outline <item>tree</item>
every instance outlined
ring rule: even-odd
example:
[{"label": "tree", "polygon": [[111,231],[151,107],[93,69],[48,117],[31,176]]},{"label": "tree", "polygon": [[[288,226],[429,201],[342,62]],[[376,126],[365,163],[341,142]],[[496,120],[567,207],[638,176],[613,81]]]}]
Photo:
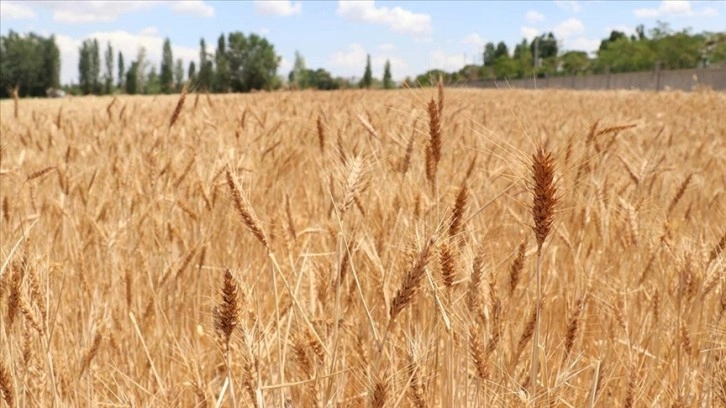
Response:
[{"label": "tree", "polygon": [[234,92],[247,92],[253,90],[270,90],[279,86],[279,80],[277,76],[277,69],[281,59],[276,53],[273,45],[264,38],[256,34],[251,34],[248,38],[242,32],[233,32],[228,35],[227,52],[231,87]]},{"label": "tree", "polygon": [[373,78],[372,77],[372,72],[370,55],[368,53],[367,58],[367,60],[365,69],[360,85],[361,88],[369,88],[371,87]]},{"label": "tree", "polygon": [[552,32],[540,35],[533,40],[530,46],[530,50],[533,58],[539,58],[544,60],[557,57],[558,53],[558,46],[557,41]]},{"label": "tree", "polygon": [[163,93],[170,93],[174,91],[174,77],[173,66],[174,62],[173,57],[170,40],[166,38],[163,44],[161,68],[159,78],[159,85]]},{"label": "tree", "polygon": [[215,92],[227,92],[230,86],[229,71],[227,62],[225,37],[222,33],[218,39],[217,49],[215,53],[216,74],[215,77]]},{"label": "tree", "polygon": [[504,56],[509,57],[509,51],[507,45],[503,42],[499,42],[494,52],[494,58],[495,60],[499,58]]},{"label": "tree", "polygon": [[206,50],[206,44],[203,38],[200,41],[200,59],[198,79],[198,84],[200,89],[207,91],[211,88],[211,84],[213,72],[213,67],[211,61],[208,60],[208,54]]},{"label": "tree", "polygon": [[533,57],[530,46],[526,38],[523,38],[521,42],[517,45],[515,47],[513,54],[513,63],[511,66],[512,71],[510,73],[511,77],[520,78],[528,78],[532,76],[533,70]]},{"label": "tree", "polygon": [[309,85],[307,75],[308,71],[309,72],[306,68],[305,59],[296,49],[295,54],[295,59],[293,69],[290,73],[288,77],[289,82],[293,85],[298,89],[304,89]]},{"label": "tree", "polygon": [[134,71],[136,75],[135,83],[136,85],[136,93],[142,93],[146,87],[147,75],[149,64],[149,62],[146,57],[147,53],[145,46],[140,46],[137,53],[136,64],[136,68]]},{"label": "tree", "polygon": [[100,51],[98,41],[94,38],[91,44],[90,55],[90,59],[91,63],[90,67],[90,71],[91,89],[94,94],[100,94],[101,88],[100,76],[101,72],[101,68]]},{"label": "tree", "polygon": [[177,91],[181,91],[183,87],[184,79],[184,65],[183,61],[180,57],[178,60],[177,58],[176,64],[174,70],[175,83]]},{"label": "tree", "polygon": [[383,88],[386,89],[392,89],[394,86],[392,78],[390,61],[386,59],[386,62],[384,66],[383,83]]},{"label": "tree", "polygon": [[139,89],[138,84],[138,61],[133,61],[129,69],[126,74],[125,85],[125,90],[127,94],[132,95],[138,93]]},{"label": "tree", "polygon": [[561,58],[562,66],[563,70],[569,74],[575,74],[584,72],[588,67],[590,61],[586,52],[582,51],[570,51],[563,54]]},{"label": "tree", "polygon": [[187,77],[190,83],[195,83],[196,81],[196,67],[194,61],[191,61],[188,68],[188,72]]},{"label": "tree", "polygon": [[599,50],[603,50],[607,49],[608,45],[622,38],[626,38],[626,34],[623,32],[615,30],[612,30],[609,37],[607,39],[603,39],[600,44],[599,49]]},{"label": "tree", "polygon": [[20,96],[45,96],[47,88],[57,88],[59,84],[60,66],[60,53],[53,36],[46,38],[33,33],[21,35],[9,29],[7,36],[0,37],[0,97],[9,97],[9,89],[19,86]]},{"label": "tree", "polygon": [[79,60],[78,64],[79,74],[79,84],[82,94],[89,94],[93,92],[92,63],[92,59],[91,55],[92,51],[92,41],[87,39],[83,41],[79,49]]},{"label": "tree", "polygon": [[124,60],[123,55],[121,51],[119,51],[118,54],[118,87],[122,89],[124,88],[124,81],[126,72],[125,71]]},{"label": "tree", "polygon": [[114,71],[114,57],[113,50],[111,46],[110,42],[108,42],[106,52],[104,56],[105,58],[105,64],[106,70],[104,78],[105,82],[105,87],[104,92],[107,94],[112,94]]},{"label": "tree", "polygon": [[156,72],[156,67],[152,66],[149,72],[143,91],[144,94],[151,95],[158,94],[164,91],[164,89],[162,89],[162,85],[160,75]]},{"label": "tree", "polygon": [[496,57],[496,49],[495,45],[491,42],[488,42],[485,46],[484,54],[483,59],[483,65],[487,66],[491,66],[493,63]]}]

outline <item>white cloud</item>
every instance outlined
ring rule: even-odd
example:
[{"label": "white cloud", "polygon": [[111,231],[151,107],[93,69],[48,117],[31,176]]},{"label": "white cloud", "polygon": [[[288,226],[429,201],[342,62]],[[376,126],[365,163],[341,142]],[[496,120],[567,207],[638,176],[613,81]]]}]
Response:
[{"label": "white cloud", "polygon": [[[368,52],[361,44],[353,43],[348,46],[347,50],[333,53],[329,59],[328,64],[339,75],[361,77],[366,63]],[[391,69],[393,77],[398,80],[413,73],[408,71],[409,65],[405,60],[393,54],[384,52],[378,55],[371,55],[371,60],[372,70],[375,77],[381,78],[383,73],[385,62],[389,61],[391,65]],[[391,51],[394,49],[389,49],[386,51]],[[377,49],[381,50],[380,45]]]},{"label": "white cloud", "polygon": [[152,26],[142,29],[139,33],[140,35],[147,36],[157,36],[159,33],[159,29],[156,27]]},{"label": "white cloud", "polygon": [[254,2],[256,11],[262,15],[283,16],[289,16],[302,13],[302,2],[292,2],[288,0],[255,0]]},{"label": "white cloud", "polygon": [[33,19],[37,16],[36,15],[32,8],[14,1],[4,1],[0,3],[0,20],[10,20]]},{"label": "white cloud", "polygon": [[520,28],[520,32],[523,37],[526,38],[529,43],[531,41],[540,34],[540,30],[533,27],[523,26]]},{"label": "white cloud", "polygon": [[205,17],[209,18],[214,16],[215,12],[215,9],[201,0],[184,0],[182,1],[178,1],[171,6],[172,10],[179,13]]},{"label": "white cloud", "polygon": [[530,10],[525,14],[525,19],[529,22],[536,22],[544,20],[545,16],[540,13],[534,10]]},{"label": "white cloud", "polygon": [[481,48],[485,45],[486,41],[485,39],[481,37],[478,33],[472,33],[465,37],[462,41],[463,44],[469,45],[473,47],[480,48]]},{"label": "white cloud", "polygon": [[589,39],[585,37],[580,36],[578,37],[565,40],[562,45],[564,49],[569,50],[585,51],[589,54],[598,50],[600,45],[601,40],[597,39]]},{"label": "white cloud", "polygon": [[582,34],[585,30],[585,26],[581,20],[574,18],[570,18],[555,26],[553,30],[556,38],[567,38]]},{"label": "white cloud", "polygon": [[581,6],[577,0],[555,0],[555,4],[560,8],[567,11],[575,13],[579,12],[581,10]]},{"label": "white cloud", "polygon": [[336,52],[331,56],[330,61],[331,64],[337,67],[346,68],[360,67],[365,65],[367,53],[365,49],[362,45],[353,43],[355,44],[350,44],[346,51],[340,51]]},{"label": "white cloud", "polygon": [[693,9],[690,1],[682,0],[672,0],[670,1],[661,1],[657,8],[641,8],[633,10],[633,14],[637,17],[642,18],[657,18],[667,16],[698,17],[713,17],[718,15],[718,10],[711,7],[707,7],[702,9],[696,10]]},{"label": "white cloud", "polygon": [[138,12],[162,5],[170,8],[173,12],[205,17],[214,17],[214,8],[203,1],[199,0],[164,1],[151,0],[141,1],[137,0],[123,1],[99,0],[66,2],[52,1],[41,1],[37,3],[53,12],[53,21],[70,24],[109,22],[117,20],[122,15]]},{"label": "white cloud", "polygon": [[[78,82],[78,67],[79,49],[83,40],[96,38],[99,42],[100,54],[102,59],[109,41],[112,47],[114,54],[114,78],[117,78],[117,57],[119,51],[123,53],[126,71],[130,66],[132,61],[136,59],[140,47],[145,47],[147,61],[159,71],[160,67],[164,39],[155,27],[148,27],[137,33],[132,33],[122,30],[98,32],[91,33],[79,38],[74,38],[64,35],[56,35],[56,39],[61,55],[61,83]],[[174,60],[181,58],[187,67],[189,62],[198,60],[198,49],[171,44]]]},{"label": "white cloud", "polygon": [[42,2],[38,4],[53,10],[53,20],[58,22],[72,24],[86,23],[107,22],[115,21],[120,15],[138,11],[156,6],[160,3],[156,1],[124,1],[126,2],[98,0],[96,1],[60,2],[48,1]]},{"label": "white cloud", "polygon": [[429,52],[429,61],[430,69],[439,69],[447,71],[457,71],[464,67],[467,63],[463,54],[451,54],[439,49]]},{"label": "white cloud", "polygon": [[396,46],[393,44],[389,43],[385,43],[384,44],[380,44],[377,48],[381,51],[391,51],[396,49]]},{"label": "white cloud", "polygon": [[365,0],[357,1],[339,0],[338,7],[336,13],[340,16],[349,20],[368,23],[385,25],[394,32],[421,36],[432,32],[431,16],[423,13],[415,13],[397,6],[392,8],[385,7],[377,7],[374,0]]}]

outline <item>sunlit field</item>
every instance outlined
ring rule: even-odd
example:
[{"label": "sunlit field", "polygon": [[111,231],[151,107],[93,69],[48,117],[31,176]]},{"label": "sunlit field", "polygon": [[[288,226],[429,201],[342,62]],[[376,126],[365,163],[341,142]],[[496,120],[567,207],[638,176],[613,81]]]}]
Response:
[{"label": "sunlit field", "polygon": [[1,101],[0,391],[10,407],[92,406],[175,407],[715,407],[726,404],[726,94],[709,91],[684,93],[430,89],[424,90],[254,93],[243,95],[127,96]]}]

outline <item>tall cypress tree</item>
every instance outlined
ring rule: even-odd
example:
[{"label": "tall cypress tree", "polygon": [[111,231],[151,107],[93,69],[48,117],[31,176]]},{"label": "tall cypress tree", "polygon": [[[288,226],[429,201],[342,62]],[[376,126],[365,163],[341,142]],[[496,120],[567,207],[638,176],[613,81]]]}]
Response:
[{"label": "tall cypress tree", "polygon": [[160,76],[160,85],[163,93],[170,93],[174,91],[174,87],[173,64],[174,64],[170,40],[166,38],[163,45],[163,49]]},{"label": "tall cypress tree", "polygon": [[79,84],[82,94],[90,94],[92,85],[91,73],[92,69],[91,64],[91,44],[90,40],[84,40],[79,49],[79,61],[78,65],[79,73]]},{"label": "tall cypress tree", "polygon": [[118,87],[121,89],[125,88],[124,87],[124,82],[126,72],[125,71],[124,60],[123,55],[121,51],[119,51],[118,54]]},{"label": "tall cypress tree", "polygon": [[107,44],[107,49],[105,55],[105,64],[106,68],[105,77],[105,88],[104,90],[106,94],[111,94],[113,86],[113,77],[114,59],[113,61],[114,56],[112,47],[109,41]]},{"label": "tall cypress tree", "polygon": [[372,85],[372,72],[370,55],[368,53],[367,57],[367,61],[363,77],[361,80],[361,84],[360,84],[362,88],[370,88]]},{"label": "tall cypress tree", "polygon": [[99,94],[101,90],[100,78],[101,68],[100,50],[99,47],[98,40],[94,38],[91,44],[91,85],[92,93]]},{"label": "tall cypress tree", "polygon": [[206,91],[210,89],[213,72],[212,62],[208,60],[208,54],[206,48],[206,43],[203,37],[200,41],[200,61],[198,79],[199,88]]},{"label": "tall cypress tree", "polygon": [[392,78],[390,61],[386,60],[384,68],[383,83],[384,90],[385,89],[389,89],[393,88],[393,82]]},{"label": "tall cypress tree", "polygon": [[221,34],[218,40],[217,49],[215,53],[216,74],[215,77],[215,92],[227,92],[230,86],[229,69],[227,63],[226,47],[224,34]]}]

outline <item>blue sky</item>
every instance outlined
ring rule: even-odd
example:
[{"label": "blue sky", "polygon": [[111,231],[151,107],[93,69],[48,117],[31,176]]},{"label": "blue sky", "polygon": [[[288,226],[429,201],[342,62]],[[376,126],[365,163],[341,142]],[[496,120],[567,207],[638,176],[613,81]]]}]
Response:
[{"label": "blue sky", "polygon": [[10,30],[21,32],[34,31],[44,35],[55,34],[61,51],[62,61],[61,81],[65,83],[77,80],[78,47],[85,38],[96,37],[104,46],[108,42],[129,61],[135,58],[140,46],[144,46],[151,62],[158,65],[164,37],[169,37],[173,45],[174,57],[184,59],[186,68],[190,60],[198,60],[200,38],[205,38],[209,51],[213,52],[220,34],[238,31],[263,35],[271,41],[283,59],[279,73],[286,75],[291,68],[296,49],[303,55],[309,68],[323,67],[336,75],[350,77],[362,75],[367,53],[371,55],[374,75],[381,77],[385,60],[390,59],[394,78],[399,80],[435,68],[455,71],[467,63],[480,63],[484,43],[503,41],[511,48],[523,38],[531,38],[541,32],[554,32],[564,50],[596,51],[601,39],[608,36],[612,28],[631,33],[639,23],[651,29],[658,20],[668,23],[673,29],[691,28],[694,32],[726,30],[726,1],[512,1],[508,2],[480,1],[254,1],[235,2],[231,1],[19,1],[1,0],[0,5],[0,21],[3,35]]}]

